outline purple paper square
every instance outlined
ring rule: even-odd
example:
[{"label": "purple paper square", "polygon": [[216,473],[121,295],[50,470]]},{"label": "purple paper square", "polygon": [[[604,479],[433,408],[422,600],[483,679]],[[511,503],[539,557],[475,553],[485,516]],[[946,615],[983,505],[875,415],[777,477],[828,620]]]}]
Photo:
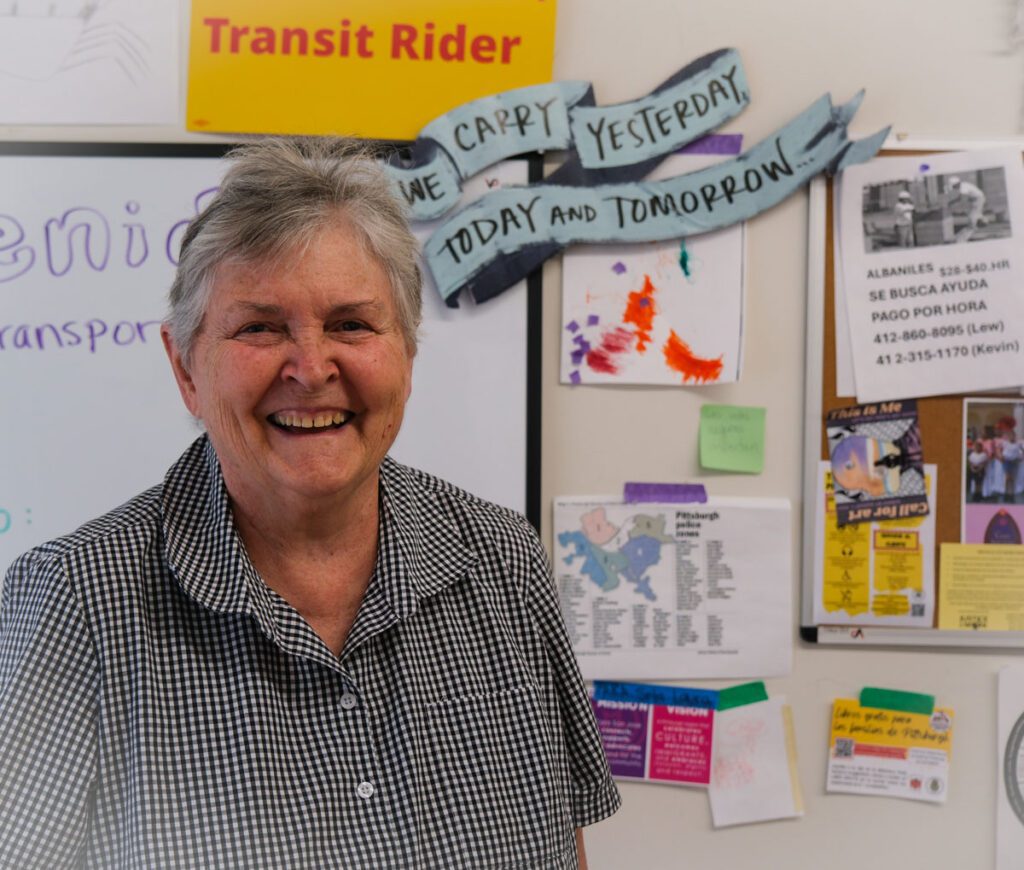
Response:
[{"label": "purple paper square", "polygon": [[627,271],[625,264],[618,260],[611,268],[614,273],[620,275]]},{"label": "purple paper square", "polygon": [[612,775],[637,778],[644,778],[645,772],[648,708],[638,705],[639,709],[623,709],[615,702],[591,700],[591,702]]},{"label": "purple paper square", "polygon": [[574,385],[579,385],[581,382],[581,378],[579,370],[575,370],[570,373],[570,382]]},{"label": "purple paper square", "polygon": [[595,326],[599,324],[600,320],[599,315],[593,314],[589,314],[587,320],[587,326]]}]

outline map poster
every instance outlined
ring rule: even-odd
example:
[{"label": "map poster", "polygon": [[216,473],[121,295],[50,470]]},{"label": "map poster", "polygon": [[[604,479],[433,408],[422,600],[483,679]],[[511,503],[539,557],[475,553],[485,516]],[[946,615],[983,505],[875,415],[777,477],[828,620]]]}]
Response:
[{"label": "map poster", "polygon": [[554,500],[555,571],[563,613],[584,678],[603,680],[770,677],[788,674],[791,666],[792,630],[791,516],[789,502],[781,499],[713,498],[702,504],[625,503],[610,497],[565,497]]}]

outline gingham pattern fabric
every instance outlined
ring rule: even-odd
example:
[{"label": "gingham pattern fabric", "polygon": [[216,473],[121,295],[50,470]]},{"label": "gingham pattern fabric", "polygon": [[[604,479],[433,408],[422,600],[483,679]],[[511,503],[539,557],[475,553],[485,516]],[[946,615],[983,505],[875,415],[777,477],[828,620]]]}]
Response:
[{"label": "gingham pattern fabric", "polygon": [[6,578],[0,610],[0,868],[100,867],[105,868],[576,868],[573,829],[612,814],[619,804],[562,620],[544,551],[524,519],[387,459],[382,467],[378,564],[341,657],[335,658],[299,615],[260,580],[234,530],[227,495],[213,450],[204,436],[173,467],[161,485],[66,537],[42,546],[18,559]]}]

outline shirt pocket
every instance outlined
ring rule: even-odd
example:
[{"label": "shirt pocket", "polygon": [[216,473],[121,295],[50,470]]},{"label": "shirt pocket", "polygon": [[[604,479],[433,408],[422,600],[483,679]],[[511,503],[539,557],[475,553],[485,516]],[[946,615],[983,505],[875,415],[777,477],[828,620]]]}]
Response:
[{"label": "shirt pocket", "polygon": [[424,751],[421,842],[425,866],[480,868],[532,868],[568,849],[573,831],[550,746],[550,736],[534,686],[526,685],[426,704],[422,745]]}]

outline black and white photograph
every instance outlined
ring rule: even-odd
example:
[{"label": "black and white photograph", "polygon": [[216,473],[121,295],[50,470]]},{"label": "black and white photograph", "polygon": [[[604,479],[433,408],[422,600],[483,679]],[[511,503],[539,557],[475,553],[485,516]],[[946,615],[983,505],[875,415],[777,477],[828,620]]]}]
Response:
[{"label": "black and white photograph", "polygon": [[1008,238],[1012,236],[1005,171],[1003,166],[940,174],[930,174],[923,163],[919,176],[863,186],[862,209],[865,251],[869,254],[899,250]]}]

